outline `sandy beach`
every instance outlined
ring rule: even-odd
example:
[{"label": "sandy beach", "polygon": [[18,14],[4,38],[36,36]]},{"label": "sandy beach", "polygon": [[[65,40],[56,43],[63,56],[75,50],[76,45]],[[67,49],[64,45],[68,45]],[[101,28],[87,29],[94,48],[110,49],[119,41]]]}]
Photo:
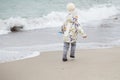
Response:
[{"label": "sandy beach", "polygon": [[[1,0],[0,3],[0,80],[120,80],[120,0],[83,0],[85,1],[79,0],[70,0],[72,1],[66,0]],[[64,46],[63,35],[61,32],[61,27],[65,21],[69,21],[69,17],[68,14],[71,14],[70,17],[71,18],[70,23],[71,25],[71,21],[76,24],[76,20],[84,30],[88,37],[85,39],[80,35],[78,35],[77,43],[76,48],[76,54],[75,59],[71,59],[68,53],[68,61],[63,63],[62,58],[63,53],[62,51]],[[68,11],[66,7],[69,2],[74,3],[76,7],[75,11]],[[24,28],[17,32],[11,32],[11,27],[17,27],[21,26]],[[70,29],[69,33],[74,29]],[[67,27],[65,31],[68,31]],[[72,38],[71,34],[70,35]]]},{"label": "sandy beach", "polygon": [[48,52],[41,53],[41,55],[36,57],[27,59],[10,62],[0,64],[0,80],[120,80],[120,47],[116,48],[100,49],[81,49],[76,51],[76,58],[74,59],[70,59],[68,54],[68,61],[66,62],[62,62],[62,51],[58,51]]}]

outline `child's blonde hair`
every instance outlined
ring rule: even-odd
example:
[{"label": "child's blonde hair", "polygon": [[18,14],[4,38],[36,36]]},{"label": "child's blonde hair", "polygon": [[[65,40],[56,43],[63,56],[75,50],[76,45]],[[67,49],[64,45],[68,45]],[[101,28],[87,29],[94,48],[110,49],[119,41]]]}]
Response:
[{"label": "child's blonde hair", "polygon": [[68,3],[66,7],[68,11],[74,11],[75,10],[75,6],[74,3]]}]

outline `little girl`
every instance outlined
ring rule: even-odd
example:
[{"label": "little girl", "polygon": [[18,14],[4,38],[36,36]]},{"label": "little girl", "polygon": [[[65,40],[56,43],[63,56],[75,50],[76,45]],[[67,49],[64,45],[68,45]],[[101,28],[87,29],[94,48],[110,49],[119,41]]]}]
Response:
[{"label": "little girl", "polygon": [[87,37],[82,28],[78,22],[78,16],[76,11],[75,6],[73,3],[69,3],[67,6],[68,13],[67,18],[65,22],[61,28],[61,30],[63,34],[64,45],[63,54],[63,58],[62,59],[64,62],[67,61],[67,53],[69,49],[69,48],[71,44],[70,56],[71,58],[75,58],[75,52],[77,37],[78,33],[82,33],[80,34],[84,37],[82,38],[86,38]]}]

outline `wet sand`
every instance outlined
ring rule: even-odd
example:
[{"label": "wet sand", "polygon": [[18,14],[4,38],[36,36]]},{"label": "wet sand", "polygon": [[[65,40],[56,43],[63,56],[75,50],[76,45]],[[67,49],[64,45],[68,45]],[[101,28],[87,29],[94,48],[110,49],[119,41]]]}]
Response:
[{"label": "wet sand", "polygon": [[62,51],[56,51],[40,53],[42,54],[40,56],[28,59],[20,60],[11,62],[3,63],[0,64],[0,80],[120,80],[120,47],[116,48],[100,49],[80,49],[76,51],[76,58],[74,59],[69,58],[69,54],[68,57],[68,61],[66,62],[62,62]]}]

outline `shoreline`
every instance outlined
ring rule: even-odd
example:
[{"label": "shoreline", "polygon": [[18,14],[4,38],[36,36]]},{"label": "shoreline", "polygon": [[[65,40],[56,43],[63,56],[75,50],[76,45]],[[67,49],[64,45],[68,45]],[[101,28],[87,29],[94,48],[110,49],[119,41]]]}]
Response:
[{"label": "shoreline", "polygon": [[[50,53],[53,52],[62,52],[62,46],[61,49],[57,49],[57,48],[53,50],[54,49],[50,50],[44,50],[44,49],[40,51],[39,50],[37,51],[24,51],[20,52],[16,50],[17,51],[9,51],[9,53],[5,53],[4,50],[1,54],[0,52],[0,64],[4,63],[17,61],[22,60],[23,60],[36,57],[36,56],[40,56],[41,54],[42,52],[42,54],[50,52]],[[101,49],[105,50],[103,49],[109,49],[120,48],[120,47],[100,47],[102,48],[98,47],[100,48],[76,48],[76,52],[82,50],[103,50]],[[7,50],[7,52],[8,52],[8,51]],[[69,52],[70,52],[70,51],[69,50]],[[24,54],[21,54],[22,53]],[[2,54],[3,54],[3,55],[2,56]]]}]

